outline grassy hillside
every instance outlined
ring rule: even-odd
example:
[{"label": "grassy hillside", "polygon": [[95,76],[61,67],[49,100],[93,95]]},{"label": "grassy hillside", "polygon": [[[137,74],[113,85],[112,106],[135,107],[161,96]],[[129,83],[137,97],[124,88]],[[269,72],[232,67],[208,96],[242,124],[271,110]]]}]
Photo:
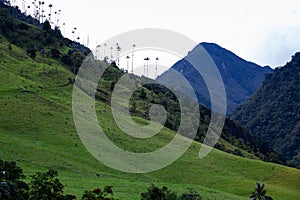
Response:
[{"label": "grassy hillside", "polygon": [[[276,199],[294,200],[298,198],[300,191],[300,171],[298,170],[254,160],[239,157],[215,150],[202,160],[198,159],[198,154],[201,144],[194,142],[184,156],[168,167],[155,172],[144,174],[130,174],[119,172],[104,166],[89,154],[82,144],[76,132],[73,122],[71,104],[72,84],[68,84],[69,78],[73,80],[74,76],[67,67],[63,67],[60,62],[50,58],[44,58],[38,54],[34,60],[27,55],[25,51],[10,43],[1,35],[0,50],[0,113],[0,143],[1,147],[0,158],[6,160],[14,160],[23,167],[26,175],[39,171],[44,171],[50,168],[58,170],[61,181],[65,184],[66,192],[75,194],[79,197],[83,191],[106,185],[113,185],[115,194],[118,198],[127,200],[139,199],[140,194],[151,182],[161,186],[165,185],[181,194],[189,187],[196,189],[206,199],[247,199],[254,186],[256,181],[263,181],[267,184],[268,194]],[[165,144],[174,137],[174,133],[166,128],[158,136],[150,140],[142,141],[135,140],[122,133],[113,122],[108,104],[98,101],[96,106],[102,126],[107,127],[106,132],[113,141],[120,146],[124,145],[128,150],[137,151],[150,151]],[[144,119],[136,118],[139,123],[145,123]]]}]

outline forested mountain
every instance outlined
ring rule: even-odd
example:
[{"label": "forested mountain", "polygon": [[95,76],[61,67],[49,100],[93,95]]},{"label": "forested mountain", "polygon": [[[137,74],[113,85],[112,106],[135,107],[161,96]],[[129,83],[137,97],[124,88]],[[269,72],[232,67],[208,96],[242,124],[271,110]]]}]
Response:
[{"label": "forested mountain", "polygon": [[[233,53],[223,48],[216,44],[210,43],[202,43],[198,44],[205,49],[213,60],[217,67],[220,73],[223,80],[226,92],[227,98],[227,114],[232,113],[238,106],[249,98],[261,85],[265,78],[265,75],[274,72],[270,67],[262,67],[256,64],[247,61],[239,57]],[[182,59],[175,64],[172,68],[176,70],[182,74],[191,84],[195,91],[197,96],[200,103],[209,108],[211,105],[210,98],[206,84],[201,76],[191,64],[187,59]],[[173,81],[165,78],[171,72],[167,71],[158,78],[159,81]],[[205,64],[197,63],[203,67],[205,67]],[[197,51],[197,47],[195,47],[191,54],[193,51]],[[183,87],[181,91],[186,91]]]},{"label": "forested mountain", "polygon": [[237,109],[232,115],[232,119],[238,121],[252,132],[256,136],[266,143],[267,147],[272,149],[276,152],[280,154],[289,166],[300,167],[300,53],[296,53],[292,58],[293,59],[284,66],[276,69],[273,75],[268,75],[261,88],[244,104]]}]

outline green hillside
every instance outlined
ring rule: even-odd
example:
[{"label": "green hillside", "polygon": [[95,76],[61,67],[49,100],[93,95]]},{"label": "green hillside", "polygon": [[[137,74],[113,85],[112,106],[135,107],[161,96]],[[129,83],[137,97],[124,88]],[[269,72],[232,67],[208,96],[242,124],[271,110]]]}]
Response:
[{"label": "green hillside", "polygon": [[[25,170],[25,175],[31,174],[36,171],[43,171],[51,168],[59,171],[61,180],[65,184],[67,192],[79,195],[86,189],[90,189],[98,186],[113,185],[116,195],[122,199],[138,199],[140,194],[151,182],[160,185],[165,185],[179,192],[185,191],[187,187],[195,188],[203,196],[209,199],[216,195],[218,199],[246,199],[254,186],[255,181],[264,181],[267,185],[268,193],[276,199],[296,199],[300,191],[300,171],[298,170],[254,160],[246,159],[215,150],[205,158],[201,160],[198,159],[198,152],[201,145],[195,141],[185,155],[170,166],[158,171],[146,174],[126,174],[107,168],[97,161],[86,151],[78,137],[73,123],[71,107],[71,99],[72,85],[62,86],[68,83],[68,78],[74,78],[71,72],[52,60],[51,66],[42,62],[32,60],[23,50],[13,45],[10,54],[8,49],[9,43],[1,36],[1,63],[0,78],[1,82],[0,95],[1,114],[0,119],[1,150],[0,158],[7,160],[16,160]],[[97,102],[97,110],[99,110],[99,117],[104,126],[108,127],[108,135],[113,133],[112,140],[117,139],[121,140],[127,138],[111,122],[110,108],[106,103]],[[162,133],[160,138],[156,137],[145,145],[131,142],[126,143],[128,149],[133,150],[143,149],[147,151],[168,141],[173,137],[174,133],[166,129]],[[39,87],[44,79],[45,89],[41,91]],[[100,173],[100,177],[95,176]],[[40,75],[44,72],[44,76]]]},{"label": "green hillside", "polygon": [[[40,40],[39,45],[20,48],[22,46],[36,40],[26,37],[22,32],[14,31],[15,37],[19,36],[14,45],[12,38],[6,36],[11,34],[0,32],[0,151],[0,159],[16,161],[23,169],[27,177],[35,172],[53,169],[58,171],[60,180],[64,184],[66,193],[76,194],[79,199],[84,191],[107,185],[114,186],[115,198],[130,200],[140,199],[140,193],[145,191],[151,182],[161,186],[165,185],[169,188],[180,193],[186,192],[187,188],[193,188],[200,193],[203,199],[247,199],[254,189],[256,181],[265,182],[269,195],[276,199],[294,200],[298,198],[300,191],[300,170],[235,156],[218,150],[213,150],[206,158],[199,160],[198,155],[201,144],[195,141],[185,154],[171,165],[158,171],[144,174],[132,174],[120,172],[106,167],[89,154],[79,138],[74,125],[72,111],[73,69],[78,70],[78,63],[74,62],[74,57],[83,57],[85,52],[67,45],[69,41],[49,45],[47,41]],[[151,139],[141,140],[130,137],[120,131],[113,121],[108,99],[111,82],[104,79],[101,84],[105,85],[107,95],[97,96],[96,107],[98,118],[107,135],[117,145],[128,150],[138,152],[150,152],[165,145],[174,137],[175,133],[167,128]],[[59,37],[50,30],[44,29],[48,39]],[[137,104],[137,115],[142,115],[143,107],[141,100]],[[137,123],[146,124],[146,120],[139,117],[133,117]],[[38,31],[38,29],[26,23],[27,31]],[[116,68],[110,68],[108,74],[120,73]],[[40,47],[52,53],[46,56],[42,53]],[[55,58],[55,51],[50,49],[57,49],[61,55]],[[1,15],[0,23],[9,25]],[[223,144],[235,148],[223,139]],[[23,22],[12,22],[13,26],[19,24]],[[31,49],[36,51],[36,56],[32,55]],[[101,62],[102,66],[108,65]],[[69,57],[71,62],[67,62]]]}]

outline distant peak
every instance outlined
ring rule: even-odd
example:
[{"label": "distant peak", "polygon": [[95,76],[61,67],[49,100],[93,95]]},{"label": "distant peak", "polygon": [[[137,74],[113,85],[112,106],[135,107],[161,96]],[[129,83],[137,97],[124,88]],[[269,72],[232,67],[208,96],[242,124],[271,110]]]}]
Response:
[{"label": "distant peak", "polygon": [[264,68],[273,70],[273,68],[271,66],[267,65],[265,66],[264,67]]}]

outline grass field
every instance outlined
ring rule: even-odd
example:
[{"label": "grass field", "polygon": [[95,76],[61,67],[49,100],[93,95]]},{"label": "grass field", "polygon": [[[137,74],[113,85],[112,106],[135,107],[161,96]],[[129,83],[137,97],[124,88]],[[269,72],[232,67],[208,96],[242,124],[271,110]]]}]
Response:
[{"label": "grass field", "polygon": [[[54,60],[37,56],[36,61],[31,60],[22,49],[12,46],[12,51],[8,52],[8,42],[2,38],[0,46],[0,158],[4,160],[14,160],[23,168],[26,176],[38,171],[45,171],[49,169],[54,169],[58,171],[60,179],[65,186],[66,193],[72,193],[79,197],[84,191],[107,185],[114,186],[115,197],[126,200],[132,200],[139,199],[141,193],[152,183],[161,186],[165,186],[180,193],[184,192],[189,188],[194,188],[206,199],[248,199],[249,194],[254,190],[256,180],[266,184],[267,194],[275,199],[294,200],[298,199],[300,194],[300,170],[235,156],[214,149],[208,156],[200,160],[198,155],[201,144],[194,142],[185,154],[171,165],[158,171],[144,174],[132,174],[120,172],[106,167],[89,154],[81,142],[75,128],[72,113],[72,85],[62,86],[68,82],[68,78],[75,78],[71,73]],[[121,132],[113,121],[109,106],[102,102],[97,102],[96,107],[99,121],[107,134],[114,143],[125,149],[138,152],[149,152],[166,144],[173,138],[175,133],[165,128],[159,135],[147,140],[141,140],[130,137]],[[144,119],[136,118],[135,120],[140,123],[145,123]],[[45,89],[41,90],[42,85]]]}]

